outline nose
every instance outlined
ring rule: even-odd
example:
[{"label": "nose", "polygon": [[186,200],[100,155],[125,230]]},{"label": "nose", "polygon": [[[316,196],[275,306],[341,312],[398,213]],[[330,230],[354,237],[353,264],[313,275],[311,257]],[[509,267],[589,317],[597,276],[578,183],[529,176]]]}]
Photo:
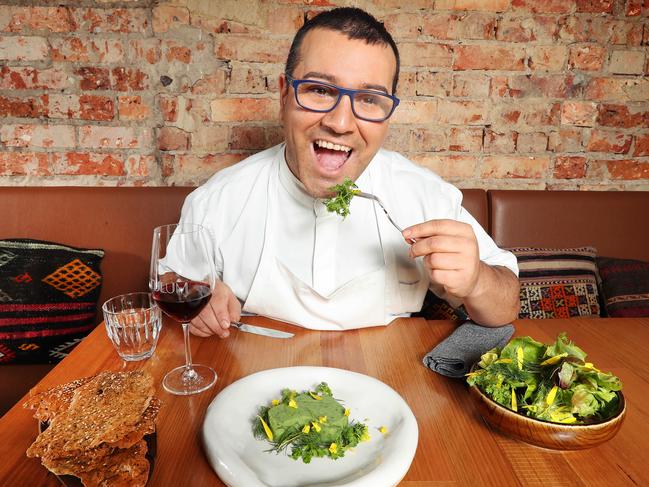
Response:
[{"label": "nose", "polygon": [[336,133],[346,133],[352,131],[356,122],[352,109],[352,102],[349,95],[345,94],[341,98],[335,108],[329,112],[325,113],[322,119],[321,123]]}]

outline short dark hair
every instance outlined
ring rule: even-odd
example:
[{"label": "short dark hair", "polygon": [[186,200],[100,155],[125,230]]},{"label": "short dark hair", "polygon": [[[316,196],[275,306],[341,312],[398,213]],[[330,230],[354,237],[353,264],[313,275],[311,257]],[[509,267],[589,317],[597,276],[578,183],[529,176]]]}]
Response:
[{"label": "short dark hair", "polygon": [[289,76],[293,76],[293,72],[299,60],[299,51],[305,35],[310,31],[316,28],[327,29],[343,33],[350,39],[362,40],[371,45],[377,44],[390,46],[396,58],[396,68],[392,85],[392,94],[396,94],[400,65],[400,59],[398,49],[394,40],[383,24],[371,15],[359,8],[343,7],[323,12],[308,20],[304,24],[297,32],[292,42],[286,64],[285,71]]}]

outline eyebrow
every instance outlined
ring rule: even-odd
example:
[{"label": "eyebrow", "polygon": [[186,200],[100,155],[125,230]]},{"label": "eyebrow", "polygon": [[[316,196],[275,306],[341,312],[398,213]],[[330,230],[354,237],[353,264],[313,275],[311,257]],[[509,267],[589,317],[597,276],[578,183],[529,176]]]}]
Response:
[{"label": "eyebrow", "polygon": [[[337,78],[331,75],[324,73],[312,71],[303,75],[303,79],[319,78],[327,81],[333,84],[338,84]],[[379,84],[365,83],[361,85],[361,89],[375,90],[385,92],[387,95],[388,91],[385,86]]]}]

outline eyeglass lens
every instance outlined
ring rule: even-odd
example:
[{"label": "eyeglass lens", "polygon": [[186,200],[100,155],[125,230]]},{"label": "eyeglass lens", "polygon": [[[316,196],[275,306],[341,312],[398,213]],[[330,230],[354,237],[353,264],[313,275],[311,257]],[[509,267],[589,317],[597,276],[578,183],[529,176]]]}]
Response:
[{"label": "eyeglass lens", "polygon": [[[340,91],[332,86],[316,82],[304,82],[298,85],[297,93],[298,101],[302,106],[308,109],[319,111],[327,111],[333,108],[337,102],[340,95]],[[393,108],[394,101],[389,97],[379,93],[361,92],[353,93],[352,100],[352,107],[354,112],[358,117],[370,120],[383,120],[389,116]]]}]

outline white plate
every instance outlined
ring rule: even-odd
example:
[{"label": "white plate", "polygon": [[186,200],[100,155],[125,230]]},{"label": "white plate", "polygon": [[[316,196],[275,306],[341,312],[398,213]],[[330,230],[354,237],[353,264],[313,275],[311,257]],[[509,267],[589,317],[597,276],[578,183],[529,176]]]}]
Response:
[{"label": "white plate", "polygon": [[[276,487],[319,486],[371,487],[396,485],[407,473],[415,453],[418,440],[418,427],[413,413],[398,393],[377,379],[341,369],[305,366],[274,369],[256,373],[238,380],[221,391],[208,408],[203,427],[203,438],[206,454],[217,475],[230,487]],[[350,409],[350,419],[365,422],[372,440],[360,444],[340,459],[314,458],[309,465],[292,459],[286,454],[270,452],[268,442],[255,439],[252,433],[252,423],[260,405],[268,404],[273,398],[279,398],[282,389],[289,388],[299,391],[313,389],[322,381],[327,382],[337,399]],[[389,432],[383,436],[377,429],[384,425]]]}]

